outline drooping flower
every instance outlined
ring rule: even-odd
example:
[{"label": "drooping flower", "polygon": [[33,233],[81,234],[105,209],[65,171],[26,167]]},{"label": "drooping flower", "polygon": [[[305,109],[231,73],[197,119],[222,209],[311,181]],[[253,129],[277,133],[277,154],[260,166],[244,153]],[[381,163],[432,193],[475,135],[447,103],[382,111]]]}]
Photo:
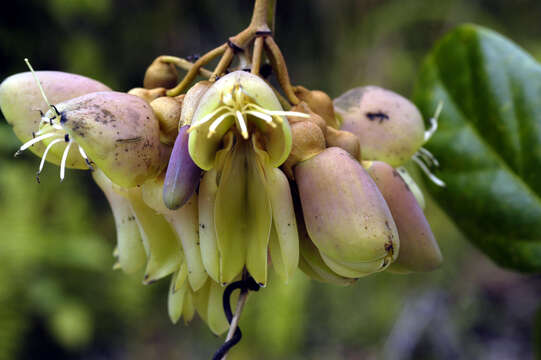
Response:
[{"label": "drooping flower", "polygon": [[212,230],[207,236],[215,236],[219,254],[219,278],[222,283],[228,283],[235,279],[245,267],[258,283],[265,285],[267,280],[267,263],[270,239],[275,237],[278,241],[270,241],[271,246],[280,247],[275,253],[283,256],[275,262],[283,265],[282,275],[290,276],[298,264],[298,238],[294,213],[288,181],[278,168],[287,158],[291,149],[291,131],[285,115],[302,116],[307,115],[283,110],[273,91],[261,78],[243,71],[236,71],[225,76],[214,83],[202,97],[194,114],[189,132],[189,153],[196,165],[207,171],[202,181],[208,187],[216,189],[213,193],[200,199],[199,206],[200,217],[205,219],[207,223],[200,222],[200,227]]}]

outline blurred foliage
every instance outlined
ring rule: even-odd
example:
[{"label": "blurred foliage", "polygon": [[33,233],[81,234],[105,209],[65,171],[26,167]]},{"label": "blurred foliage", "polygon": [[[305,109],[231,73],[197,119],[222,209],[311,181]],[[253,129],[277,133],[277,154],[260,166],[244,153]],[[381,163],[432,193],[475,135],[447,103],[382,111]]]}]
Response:
[{"label": "blurred foliage", "polygon": [[442,164],[438,174],[446,184],[446,188],[430,186],[431,191],[443,207],[477,246],[500,265],[521,271],[541,273],[541,200],[541,113],[539,109],[541,94],[541,65],[510,40],[483,27],[466,24],[453,30],[437,43],[427,58],[421,71],[414,98],[422,113],[429,116],[441,101],[444,105],[439,120],[438,130],[426,146]]},{"label": "blurred foliage", "polygon": [[[39,161],[29,153],[15,161],[12,156],[19,144],[4,121],[0,126],[0,323],[0,359],[208,359],[224,339],[214,337],[198,318],[189,327],[169,324],[166,308],[167,281],[145,287],[140,284],[141,276],[129,276],[111,270],[115,234],[112,216],[104,197],[85,172],[69,171],[66,181],[59,185],[57,167],[48,165],[39,185],[33,179]],[[473,359],[528,359],[533,357],[532,319],[539,306],[541,278],[514,274],[497,268],[470,246],[436,204],[428,198],[427,215],[446,258],[442,268],[432,273],[401,276],[380,273],[362,280],[345,289],[308,281],[300,272],[286,287],[273,280],[269,287],[251,295],[241,322],[245,337],[228,359],[309,359]],[[540,1],[528,0],[449,0],[277,1],[276,37],[285,55],[293,83],[325,90],[334,98],[353,86],[375,84],[409,95],[422,60],[438,37],[461,22],[474,22],[488,26],[512,38],[539,58],[541,54]],[[203,53],[244,27],[250,19],[250,1],[180,0],[137,1],[119,0],[21,0],[5,3],[0,21],[0,78],[26,70],[22,58],[29,57],[36,69],[75,72],[95,78],[121,91],[141,85],[145,69],[158,54],[185,56]]]}]

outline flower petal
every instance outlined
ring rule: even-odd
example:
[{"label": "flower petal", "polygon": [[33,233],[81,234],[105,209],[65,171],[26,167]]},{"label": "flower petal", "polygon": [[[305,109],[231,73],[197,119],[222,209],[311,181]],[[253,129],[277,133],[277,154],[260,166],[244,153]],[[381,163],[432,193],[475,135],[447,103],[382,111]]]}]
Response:
[{"label": "flower petal", "polygon": [[182,208],[169,212],[163,215],[173,227],[181,243],[186,263],[188,267],[188,279],[192,289],[196,291],[203,286],[208,277],[202,262],[201,251],[199,244],[198,227],[197,195],[195,193]]},{"label": "flower petal", "polygon": [[271,204],[266,189],[263,170],[261,166],[257,160],[256,155],[249,144],[246,145],[246,162],[247,166],[246,177],[247,194],[246,203],[246,229],[247,249],[246,266],[249,273],[261,286],[265,286],[267,281],[268,245],[272,222],[272,213]]},{"label": "flower petal", "polygon": [[132,210],[134,214],[143,240],[143,244],[147,253],[148,261],[145,273],[144,283],[147,284],[166,276],[178,269],[182,256],[182,251],[174,233],[169,224],[166,220],[143,202],[140,188],[135,188],[128,190],[129,198]]},{"label": "flower petal", "polygon": [[218,247],[220,254],[220,282],[225,283],[231,282],[236,276],[240,274],[245,264],[246,252],[246,244],[249,239],[246,238],[247,197],[246,190],[246,160],[244,152],[239,149],[237,144],[225,160],[218,187],[214,215]]},{"label": "flower petal", "polygon": [[212,169],[204,175],[200,183],[198,200],[199,222],[199,236],[202,260],[204,266],[208,274],[214,281],[219,282],[220,266],[219,264],[220,260],[217,243],[215,226],[214,211],[216,200],[216,196],[218,189],[216,179],[217,174],[215,169]]}]

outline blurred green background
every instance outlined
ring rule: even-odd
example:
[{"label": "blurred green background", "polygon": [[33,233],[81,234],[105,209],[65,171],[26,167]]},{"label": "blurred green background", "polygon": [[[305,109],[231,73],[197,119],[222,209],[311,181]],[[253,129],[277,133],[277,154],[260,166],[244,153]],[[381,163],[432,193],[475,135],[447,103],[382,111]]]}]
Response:
[{"label": "blurred green background", "polygon": [[[4,121],[0,122],[0,359],[209,359],[224,339],[214,337],[197,317],[189,326],[170,324],[166,308],[167,280],[143,287],[140,276],[128,276],[112,270],[115,233],[113,218],[104,196],[84,171],[68,171],[67,179],[59,185],[57,168],[48,164],[39,184],[33,179],[39,160],[29,153],[16,160],[12,156],[20,144]],[[269,287],[251,296],[240,324],[245,336],[228,359],[534,359],[535,336],[539,345],[540,306],[541,278],[501,270],[470,245],[430,198],[426,212],[446,259],[443,266],[433,273],[408,275],[376,274],[345,289],[308,280],[301,272],[289,286],[273,280]],[[541,60],[540,0],[423,0],[293,1],[277,0],[276,38],[286,58],[293,83],[327,91],[333,98],[352,87],[369,84],[387,87],[408,96],[413,88],[419,65],[437,38],[459,23],[474,22],[502,32]],[[252,0],[145,1],[141,0],[18,0],[3,4],[0,20],[0,79],[26,70],[22,58],[29,57],[35,69],[67,71],[93,77],[122,92],[142,84],[144,70],[160,54],[183,56],[202,54],[241,30],[249,22]]]}]

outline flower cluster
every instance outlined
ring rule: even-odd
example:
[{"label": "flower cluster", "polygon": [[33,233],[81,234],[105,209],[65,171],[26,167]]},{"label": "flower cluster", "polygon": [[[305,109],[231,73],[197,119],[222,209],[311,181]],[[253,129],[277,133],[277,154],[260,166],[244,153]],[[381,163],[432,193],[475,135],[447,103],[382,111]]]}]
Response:
[{"label": "flower cluster", "polygon": [[[111,91],[108,87],[88,78],[59,72],[28,72],[11,76],[0,84],[0,108],[23,144],[17,153],[29,149],[42,158],[38,172],[42,171],[46,160],[60,166],[60,179],[64,178],[66,168],[91,169],[93,178],[110,202],[117,230],[116,267],[133,274],[144,267],[143,283],[148,284],[171,275],[168,307],[172,321],[191,321],[196,311],[214,333],[221,334],[230,326],[222,310],[223,287],[249,274],[260,286],[266,286],[270,267],[287,282],[298,268],[315,280],[346,286],[365,276],[386,270],[397,273],[432,270],[442,262],[440,250],[423,213],[424,200],[418,187],[402,166],[412,158],[437,184],[443,183],[427,170],[438,163],[422,146],[436,129],[436,119],[427,131],[420,113],[412,103],[391,91],[375,87],[354,88],[333,101],[324,92],[291,85],[284,70],[276,69],[287,100],[258,74],[260,58],[254,55],[253,72],[246,72],[227,63],[229,49],[225,50],[226,69],[218,67],[208,80],[198,82],[185,93],[178,93],[185,79],[174,90],[178,75],[169,58],[158,58],[147,70],[143,87],[124,93]],[[275,43],[257,36],[254,47],[261,51],[262,41],[276,55]]]}]

